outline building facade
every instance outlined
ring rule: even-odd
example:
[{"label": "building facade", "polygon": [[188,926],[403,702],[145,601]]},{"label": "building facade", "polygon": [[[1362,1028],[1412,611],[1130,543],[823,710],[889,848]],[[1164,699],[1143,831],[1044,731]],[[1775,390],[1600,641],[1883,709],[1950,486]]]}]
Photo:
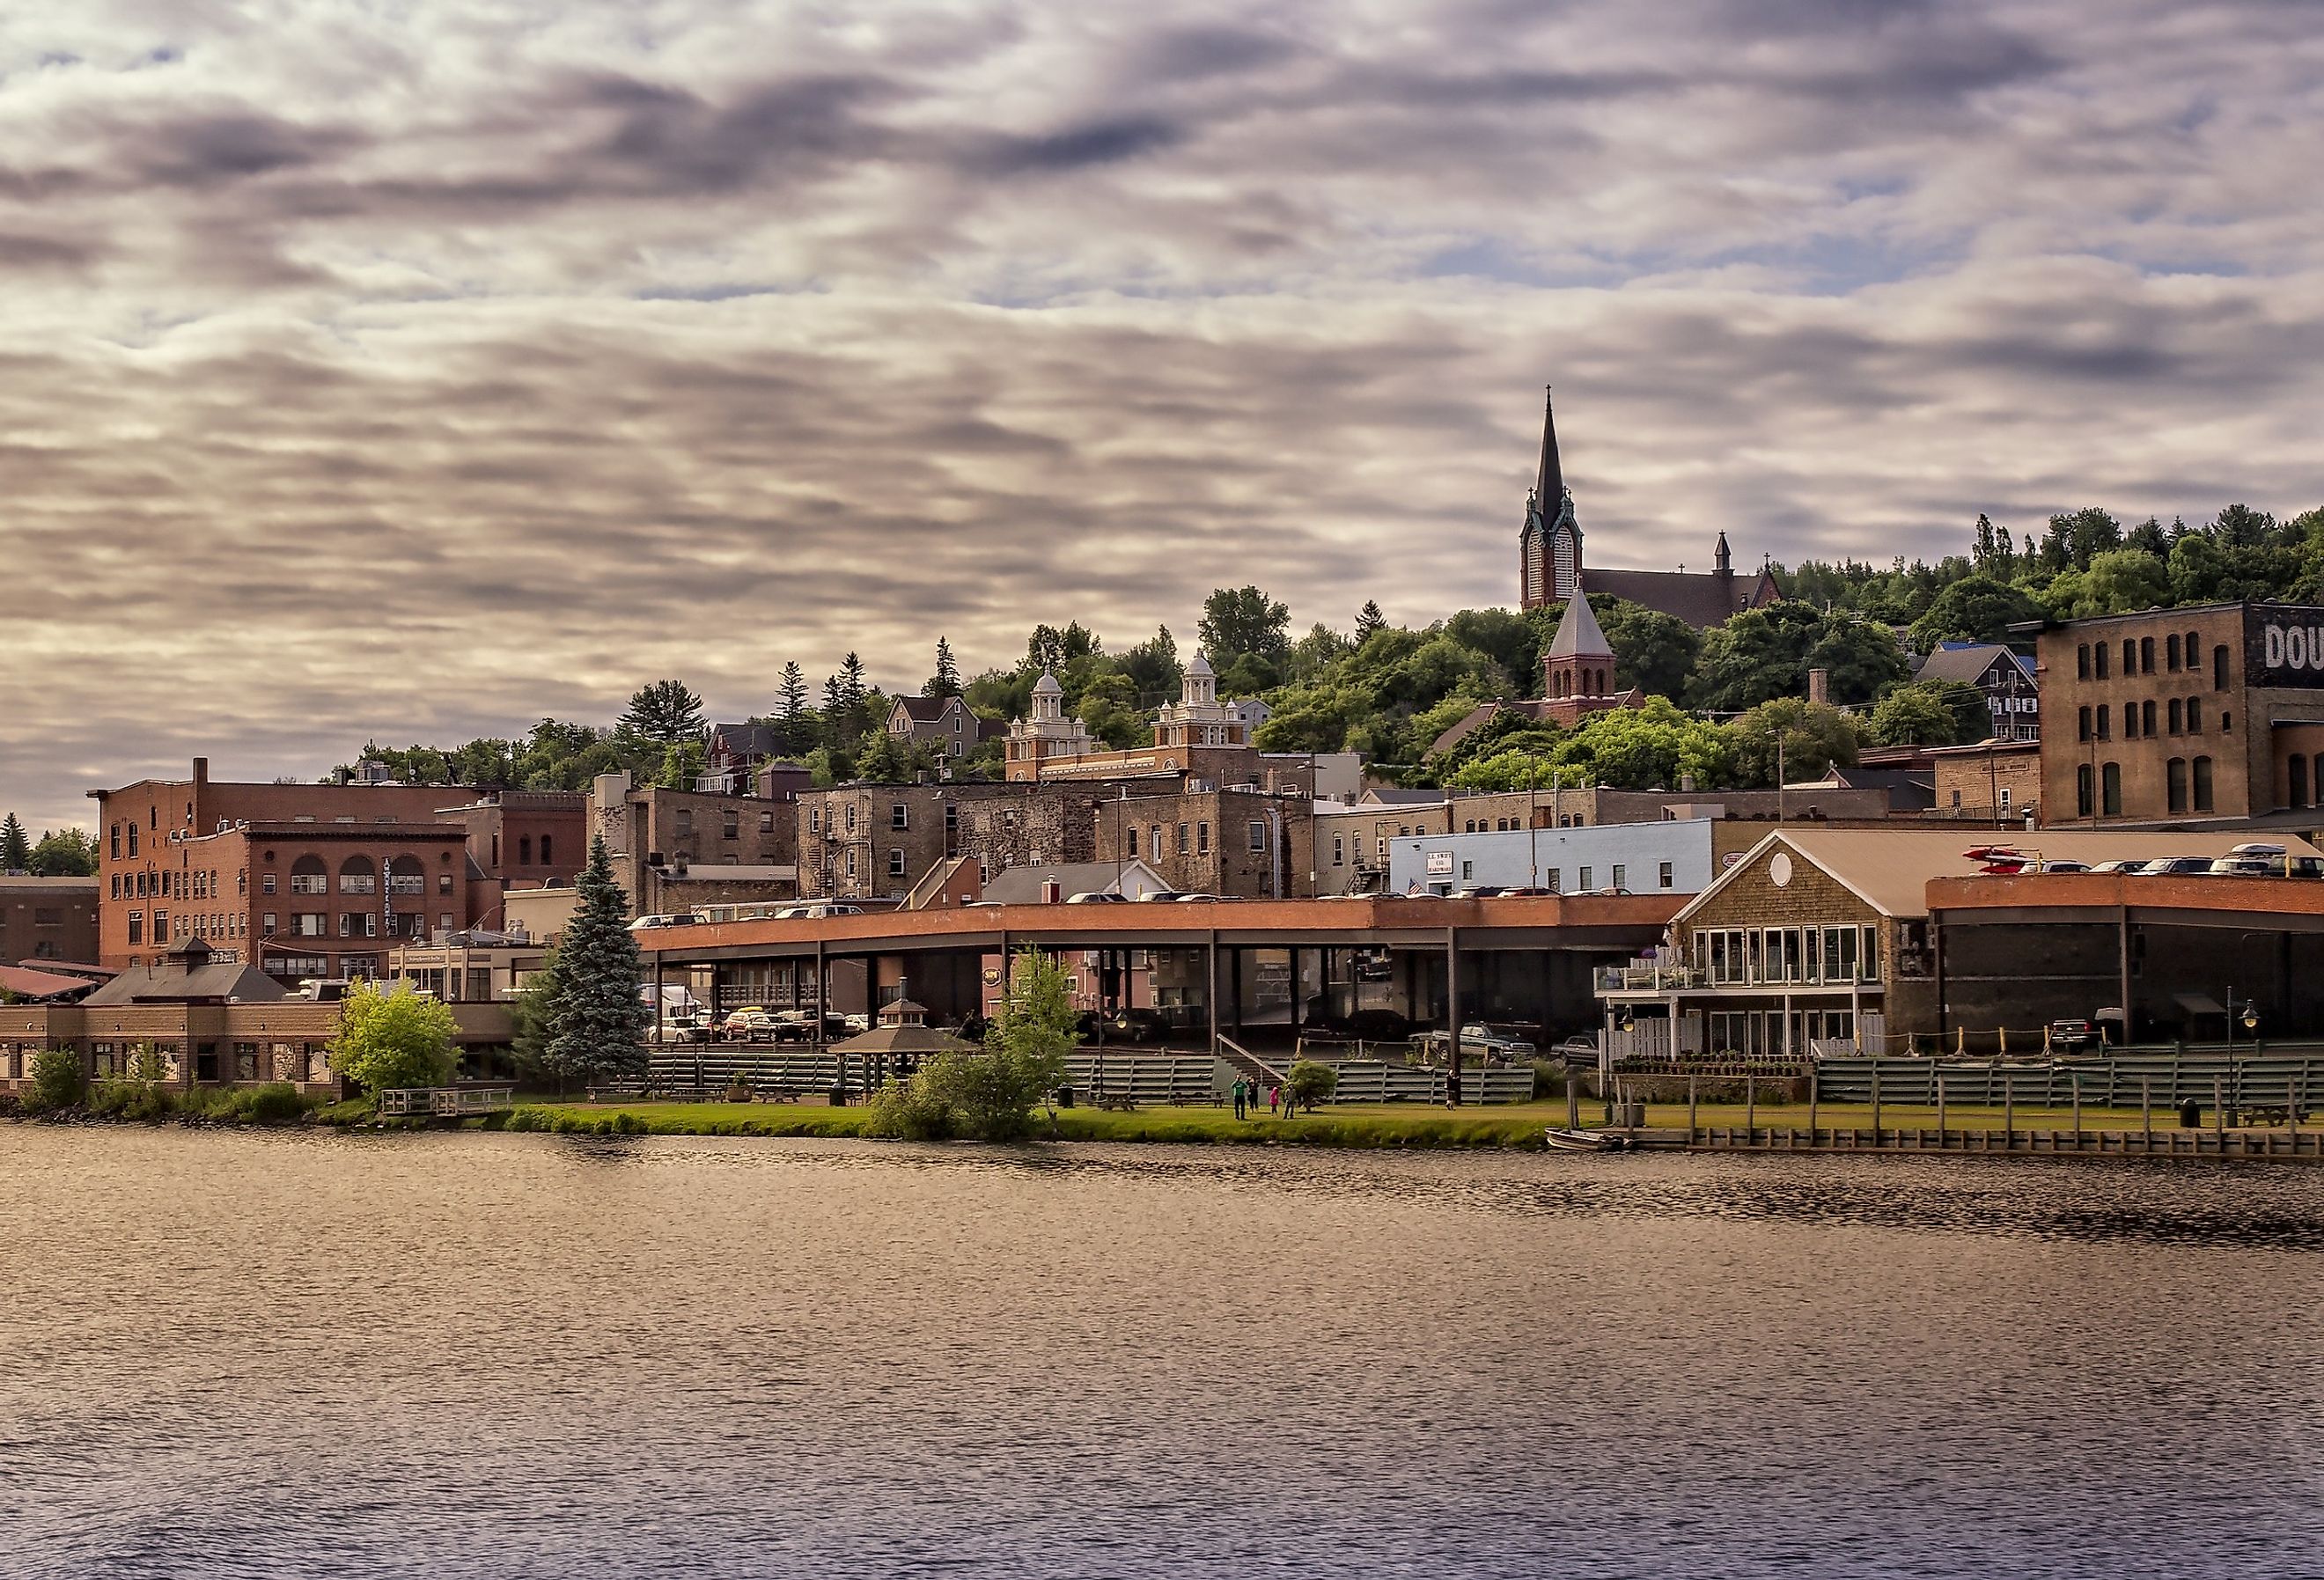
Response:
[{"label": "building facade", "polygon": [[41,877],[0,874],[0,966],[62,962],[90,965],[100,964],[99,918],[100,878]]},{"label": "building facade", "polygon": [[2039,685],[2033,662],[2005,645],[1990,643],[1946,643],[1924,659],[1914,679],[1954,681],[1977,687],[1985,697],[1989,719],[1988,738],[2009,742],[2038,740],[2041,732]]},{"label": "building facade", "polygon": [[1172,794],[1136,794],[1098,803],[1097,859],[1143,860],[1174,891],[1237,899],[1307,898],[1314,893],[1307,854],[1313,850],[1314,805],[1305,797],[1231,789],[1218,789]]},{"label": "building facade", "polygon": [[2324,608],[2237,602],[2063,623],[2041,631],[2038,644],[2039,674],[2052,724],[2042,740],[2043,805],[2047,823],[2088,825],[2251,820],[2313,812],[2318,802],[2318,763],[2324,744]]},{"label": "building facade", "polygon": [[[796,803],[758,798],[632,786],[627,773],[599,775],[590,794],[590,831],[604,837],[615,877],[630,899],[633,915],[655,914],[683,908],[680,896],[664,892],[679,871],[732,868],[751,870],[748,899],[788,899],[798,893]],[[743,873],[736,872],[719,900],[739,900]]]},{"label": "building facade", "polygon": [[1095,812],[1107,795],[1102,787],[1060,783],[955,781],[939,785],[846,785],[804,792],[794,809],[802,894],[811,898],[902,900],[936,867],[954,857],[976,861],[983,881],[1015,866],[1090,861],[1095,855]]},{"label": "building facade", "polygon": [[1526,828],[1414,836],[1392,842],[1388,892],[1450,894],[1471,887],[1534,888],[1562,893],[1622,892],[1694,893],[1708,886],[1715,873],[1714,833],[1720,826],[1707,819],[1628,824]]},{"label": "building facade", "polygon": [[891,736],[934,751],[945,759],[960,759],[973,754],[982,739],[1003,729],[978,717],[961,697],[899,696],[893,703],[885,728]]}]

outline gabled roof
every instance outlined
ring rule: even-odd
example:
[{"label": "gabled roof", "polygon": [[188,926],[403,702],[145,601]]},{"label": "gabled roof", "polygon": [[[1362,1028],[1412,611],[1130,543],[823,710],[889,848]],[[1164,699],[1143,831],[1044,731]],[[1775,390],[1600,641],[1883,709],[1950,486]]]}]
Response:
[{"label": "gabled roof", "polygon": [[1583,568],[1581,583],[1585,591],[1619,597],[1673,615],[1703,630],[1720,624],[1736,614],[1765,601],[1759,595],[1766,584],[1765,577],[1721,577],[1713,573],[1646,571]]},{"label": "gabled roof", "polygon": [[712,739],[729,753],[739,755],[770,753],[775,748],[774,734],[769,726],[746,723],[718,723],[712,726]]},{"label": "gabled roof", "polygon": [[911,695],[896,697],[895,702],[915,723],[928,724],[939,721],[956,698],[949,697],[931,697]]},{"label": "gabled roof", "polygon": [[983,900],[1006,904],[1041,904],[1044,884],[1056,882],[1061,898],[1082,892],[1120,892],[1130,895],[1169,889],[1169,884],[1141,860],[1133,859],[1123,863],[1096,862],[1019,865],[995,873],[983,888]]},{"label": "gabled roof", "polygon": [[188,970],[171,966],[130,967],[80,1002],[86,1006],[99,1007],[140,1003],[236,999],[247,1002],[276,1002],[287,997],[287,990],[278,982],[253,966],[239,963],[202,964]]},{"label": "gabled roof", "polygon": [[1914,678],[1928,680],[1953,680],[1972,684],[1978,684],[1998,659],[2016,665],[2029,679],[2033,677],[2024,659],[2002,644],[1943,645],[1925,659]]},{"label": "gabled roof", "polygon": [[1611,649],[1594,615],[1585,590],[1578,590],[1569,601],[1545,658],[1552,660],[1580,658],[1612,659]]}]

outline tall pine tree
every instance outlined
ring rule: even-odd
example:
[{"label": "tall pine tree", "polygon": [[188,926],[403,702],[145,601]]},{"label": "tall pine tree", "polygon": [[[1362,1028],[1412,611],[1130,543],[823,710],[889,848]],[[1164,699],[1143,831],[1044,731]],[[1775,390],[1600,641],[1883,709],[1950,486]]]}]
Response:
[{"label": "tall pine tree", "polygon": [[28,870],[31,864],[32,847],[28,833],[15,814],[11,810],[0,822],[0,871],[15,872]]},{"label": "tall pine tree", "polygon": [[576,884],[578,902],[558,948],[555,1000],[545,1063],[558,1076],[589,1079],[643,1074],[648,1060],[643,1039],[654,1012],[641,996],[641,956],[633,935],[628,929],[628,898],[613,877],[604,840],[599,836],[592,838],[588,861]]},{"label": "tall pine tree", "polygon": [[935,672],[924,686],[924,694],[933,699],[962,696],[964,688],[957,665],[946,639],[941,635],[936,642]]},{"label": "tall pine tree", "polygon": [[1354,639],[1357,645],[1360,646],[1374,633],[1386,626],[1385,617],[1376,601],[1367,600],[1360,611],[1355,624]]},{"label": "tall pine tree", "polygon": [[809,707],[808,688],[799,666],[795,661],[785,663],[779,685],[779,718],[787,725],[797,725]]}]

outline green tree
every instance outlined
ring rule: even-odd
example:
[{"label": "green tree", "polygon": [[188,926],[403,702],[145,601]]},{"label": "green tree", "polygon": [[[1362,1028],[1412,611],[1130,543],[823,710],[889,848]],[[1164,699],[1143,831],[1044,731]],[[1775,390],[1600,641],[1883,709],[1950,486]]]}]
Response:
[{"label": "green tree", "polygon": [[1287,1095],[1294,1105],[1311,1109],[1331,1100],[1337,1087],[1337,1069],[1330,1065],[1305,1059],[1293,1063],[1286,1073]]},{"label": "green tree", "polygon": [[908,736],[882,731],[872,736],[853,765],[853,777],[867,782],[898,784],[913,782],[921,772],[936,773],[940,762],[935,749]]},{"label": "green tree", "polygon": [[934,1076],[931,1090],[954,1115],[964,1133],[980,1140],[1001,1141],[1022,1140],[1030,1132],[1032,1111],[1065,1082],[1066,1058],[1079,1039],[1074,1029],[1080,1014],[1074,1002],[1071,977],[1054,958],[1029,948],[1018,954],[1010,965],[1007,991],[978,1054],[938,1055],[923,1072]]},{"label": "green tree", "polygon": [[1784,698],[1759,704],[1725,727],[1731,745],[1736,784],[1742,787],[1767,787],[1822,778],[1834,766],[1854,766],[1860,741],[1855,721],[1837,707],[1796,698]]},{"label": "green tree", "polygon": [[840,695],[844,705],[852,708],[860,708],[868,695],[864,665],[858,652],[851,651],[844,655],[839,675]]},{"label": "green tree", "polygon": [[641,957],[635,938],[628,929],[628,898],[613,877],[604,837],[593,836],[587,863],[576,882],[577,903],[560,941],[558,971],[559,987],[548,1049],[548,1066],[559,1076],[587,1079],[643,1073],[647,1056],[642,1039],[654,1012],[641,995]]},{"label": "green tree", "polygon": [[1882,746],[1946,745],[1984,739],[1990,732],[1990,715],[1982,692],[1976,687],[1959,681],[1923,680],[1894,688],[1872,711],[1866,732],[1872,744]]},{"label": "green tree", "polygon": [[453,1012],[446,1004],[407,989],[384,993],[369,982],[355,983],[342,1002],[342,1030],[330,1045],[330,1065],[337,1073],[373,1091],[438,1086],[449,1079],[454,1067],[454,1040],[459,1029]]},{"label": "green tree", "polygon": [[1354,625],[1354,642],[1360,647],[1373,634],[1386,627],[1385,616],[1377,602],[1368,599],[1360,608]]},{"label": "green tree", "polygon": [[936,645],[935,672],[924,684],[923,694],[930,698],[950,698],[963,695],[964,687],[957,665],[946,639],[940,635]]},{"label": "green tree", "polygon": [[97,874],[99,855],[94,840],[77,827],[47,833],[32,846],[28,865],[32,875],[48,877],[86,877]]},{"label": "green tree", "polygon": [[22,872],[29,870],[32,855],[32,845],[25,828],[14,811],[10,811],[0,821],[0,872]]},{"label": "green tree", "polygon": [[697,737],[670,742],[666,746],[652,779],[653,783],[664,789],[692,790],[706,765],[706,742]]},{"label": "green tree", "polygon": [[1678,789],[1686,780],[1705,790],[1725,783],[1730,769],[1729,740],[1719,728],[1682,711],[1664,698],[1649,698],[1639,707],[1614,709],[1586,716],[1559,740],[1545,768],[1532,753],[1514,752],[1471,764],[1451,781],[1456,788],[1513,790],[1551,785],[1554,778],[1566,785],[1593,784],[1619,789]]},{"label": "green tree", "polygon": [[541,967],[526,979],[512,1004],[512,1051],[520,1074],[535,1081],[552,1072],[549,1047],[561,992],[557,966],[557,950],[553,947],[545,952]]},{"label": "green tree", "polygon": [[28,1086],[23,1097],[23,1109],[27,1114],[39,1115],[63,1112],[78,1106],[87,1097],[87,1080],[80,1053],[67,1048],[49,1048],[35,1055],[30,1064]]},{"label": "green tree", "polygon": [[701,698],[678,679],[664,679],[649,684],[633,694],[619,721],[620,727],[647,740],[667,744],[701,735],[706,726]]},{"label": "green tree", "polygon": [[1592,608],[1616,659],[1616,684],[1674,699],[1683,696],[1702,653],[1702,633],[1685,621],[1627,599],[1592,599]]},{"label": "green tree", "polygon": [[1274,600],[1256,585],[1214,590],[1205,600],[1198,633],[1203,650],[1214,668],[1223,675],[1240,657],[1255,656],[1278,666],[1290,650],[1288,605]]},{"label": "green tree", "polygon": [[1984,574],[1974,574],[1947,586],[1935,595],[1924,613],[1910,625],[1909,637],[1917,651],[1932,651],[1943,642],[2007,642],[2009,625],[2041,619],[2043,608],[2023,589]]}]

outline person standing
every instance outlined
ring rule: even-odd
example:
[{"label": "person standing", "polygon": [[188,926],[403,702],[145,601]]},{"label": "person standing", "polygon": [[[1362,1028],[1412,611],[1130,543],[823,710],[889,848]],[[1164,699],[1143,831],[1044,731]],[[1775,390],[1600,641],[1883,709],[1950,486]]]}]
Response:
[{"label": "person standing", "polygon": [[1279,1110],[1282,1094],[1280,1085],[1270,1085],[1268,1091],[1270,1114],[1277,1113]]},{"label": "person standing", "polygon": [[1246,1117],[1246,1086],[1242,1077],[1238,1077],[1232,1086],[1231,1092],[1234,1117],[1240,1121]]}]

